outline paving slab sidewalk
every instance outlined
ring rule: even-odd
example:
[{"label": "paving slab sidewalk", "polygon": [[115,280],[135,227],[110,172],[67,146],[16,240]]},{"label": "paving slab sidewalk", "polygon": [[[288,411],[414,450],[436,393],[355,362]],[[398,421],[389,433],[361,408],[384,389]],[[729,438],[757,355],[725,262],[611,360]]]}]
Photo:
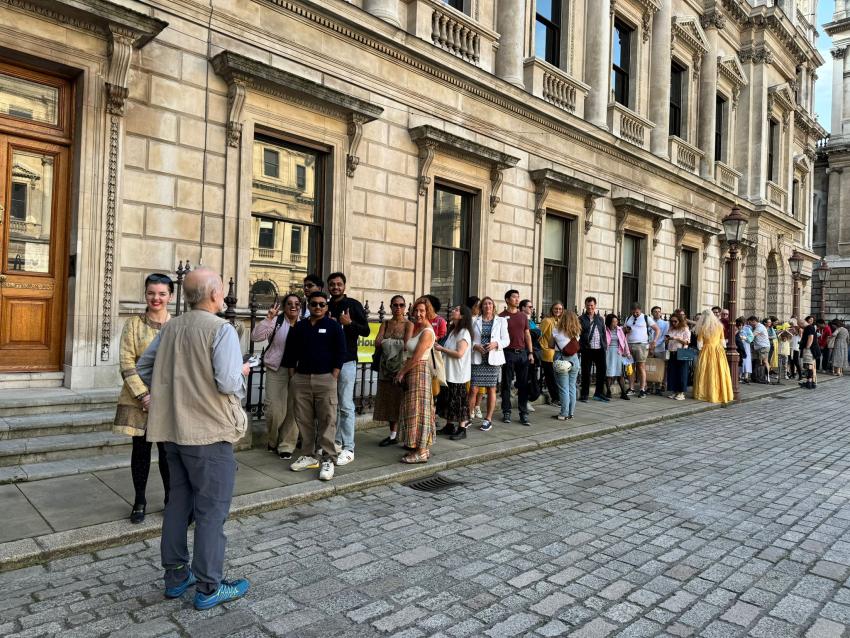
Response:
[{"label": "paving slab sidewalk", "polygon": [[[686,417],[722,407],[691,400],[673,401],[664,397],[650,396],[626,401],[614,397],[609,404],[593,401],[578,404],[575,420],[563,422],[550,418],[558,412],[552,406],[536,405],[529,427],[501,423],[497,416],[492,431],[483,434],[473,424],[465,441],[453,441],[438,436],[430,463],[410,466],[398,462],[404,450],[396,446],[381,448],[376,444],[387,434],[384,427],[357,431],[356,461],[339,469],[331,482],[317,481],[317,471],[291,472],[288,462],[262,449],[237,452],[239,467],[230,515],[242,516],[383,484],[411,480],[443,470],[677,418]],[[163,493],[157,467],[153,465],[148,486],[148,516],[142,525],[131,525],[127,519],[134,497],[128,468],[74,475],[0,487],[0,511],[5,512],[0,522],[0,572],[74,553],[116,545],[159,535]],[[798,388],[796,382],[789,381],[781,385],[742,385],[741,401],[773,398],[788,399],[813,395]],[[779,404],[765,403],[765,410],[776,410]]]}]

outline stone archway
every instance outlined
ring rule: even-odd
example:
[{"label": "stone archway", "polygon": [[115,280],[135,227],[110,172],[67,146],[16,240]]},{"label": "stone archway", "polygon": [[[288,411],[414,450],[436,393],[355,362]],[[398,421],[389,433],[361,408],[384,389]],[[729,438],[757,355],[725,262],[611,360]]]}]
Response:
[{"label": "stone archway", "polygon": [[766,266],[766,291],[764,308],[765,310],[765,316],[781,316],[781,309],[782,301],[780,298],[780,276],[781,270],[779,266],[779,255],[776,251],[772,251],[768,254]]}]

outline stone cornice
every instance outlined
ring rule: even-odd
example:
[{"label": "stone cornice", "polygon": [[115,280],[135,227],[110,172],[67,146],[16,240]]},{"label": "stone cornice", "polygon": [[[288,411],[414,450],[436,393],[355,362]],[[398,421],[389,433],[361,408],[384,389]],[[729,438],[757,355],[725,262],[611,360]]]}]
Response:
[{"label": "stone cornice", "polygon": [[442,152],[488,165],[491,171],[490,176],[491,185],[489,202],[490,214],[494,213],[500,201],[500,191],[503,178],[503,171],[514,166],[519,162],[519,158],[433,127],[428,124],[409,129],[410,136],[420,149],[419,158],[419,193],[424,196],[431,181],[429,169],[437,152]]},{"label": "stone cornice", "polygon": [[141,48],[157,35],[167,26],[167,22],[144,14],[108,0],[5,0],[6,4],[50,18],[58,22],[68,24],[107,35],[114,31],[119,30],[132,34],[132,47]]},{"label": "stone cornice", "polygon": [[768,110],[771,111],[771,105],[775,103],[781,107],[785,113],[795,112],[797,108],[794,102],[794,96],[787,82],[779,85],[770,86],[768,89]]},{"label": "stone cornice", "polygon": [[748,84],[748,82],[742,66],[736,56],[730,56],[724,57],[718,56],[718,71],[721,76],[727,79],[732,83],[733,87],[739,90]]},{"label": "stone cornice", "polygon": [[383,112],[383,108],[340,91],[296,75],[265,63],[225,50],[213,57],[211,63],[216,73],[225,79],[228,84],[228,104],[227,141],[230,146],[238,147],[242,128],[241,116],[245,101],[247,90],[253,89],[301,104],[347,121],[349,146],[346,161],[346,172],[349,177],[353,176],[360,160],[357,152],[362,136],[362,126],[378,118]]},{"label": "stone cornice", "polygon": [[709,47],[706,35],[696,16],[681,17],[673,15],[672,20],[672,35],[674,42],[677,37],[688,48],[695,54],[702,55],[708,52]]},{"label": "stone cornice", "polygon": [[712,223],[701,221],[691,217],[678,217],[671,220],[674,226],[677,230],[682,229],[690,231],[708,238],[721,235],[724,232],[722,227]]},{"label": "stone cornice", "polygon": [[850,17],[835,21],[833,21],[822,25],[825,33],[830,36],[850,31]]},{"label": "stone cornice", "polygon": [[612,197],[612,203],[615,209],[616,219],[616,239],[618,243],[622,242],[625,230],[625,226],[630,216],[635,214],[648,218],[652,221],[653,233],[652,239],[654,248],[658,246],[659,234],[664,219],[671,219],[673,215],[672,211],[657,205],[648,202],[629,194]]},{"label": "stone cornice", "polygon": [[592,226],[592,216],[597,198],[606,195],[610,189],[596,184],[590,181],[549,168],[531,170],[529,174],[536,187],[535,218],[537,223],[541,223],[545,213],[546,201],[549,192],[552,188],[561,190],[577,192],[585,195],[585,234]]}]

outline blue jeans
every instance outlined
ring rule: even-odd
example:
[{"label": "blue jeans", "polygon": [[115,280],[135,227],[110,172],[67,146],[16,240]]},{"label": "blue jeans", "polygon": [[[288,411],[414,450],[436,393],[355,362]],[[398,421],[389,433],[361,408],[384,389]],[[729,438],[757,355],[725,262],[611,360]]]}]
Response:
[{"label": "blue jeans", "polygon": [[337,380],[338,406],[336,436],[335,440],[337,447],[345,450],[354,451],[355,423],[354,389],[358,364],[354,361],[344,363]]},{"label": "blue jeans", "polygon": [[571,363],[572,367],[567,374],[555,374],[558,386],[561,406],[560,411],[560,416],[571,416],[574,414],[577,397],[577,383],[581,367],[578,355],[567,356],[559,352],[555,352],[555,360],[565,360]]}]

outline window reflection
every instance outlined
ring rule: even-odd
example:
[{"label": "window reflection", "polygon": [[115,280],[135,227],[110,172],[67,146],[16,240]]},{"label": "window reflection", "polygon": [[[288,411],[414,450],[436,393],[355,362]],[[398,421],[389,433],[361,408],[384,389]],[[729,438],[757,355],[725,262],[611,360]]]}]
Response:
[{"label": "window reflection", "polygon": [[44,85],[7,74],[0,73],[0,114],[20,119],[54,125],[58,124],[59,89],[55,87]]},{"label": "window reflection", "polygon": [[49,273],[50,240],[54,181],[54,156],[22,151],[16,151],[12,154],[8,243],[7,248],[7,269],[12,270],[39,273]]}]

